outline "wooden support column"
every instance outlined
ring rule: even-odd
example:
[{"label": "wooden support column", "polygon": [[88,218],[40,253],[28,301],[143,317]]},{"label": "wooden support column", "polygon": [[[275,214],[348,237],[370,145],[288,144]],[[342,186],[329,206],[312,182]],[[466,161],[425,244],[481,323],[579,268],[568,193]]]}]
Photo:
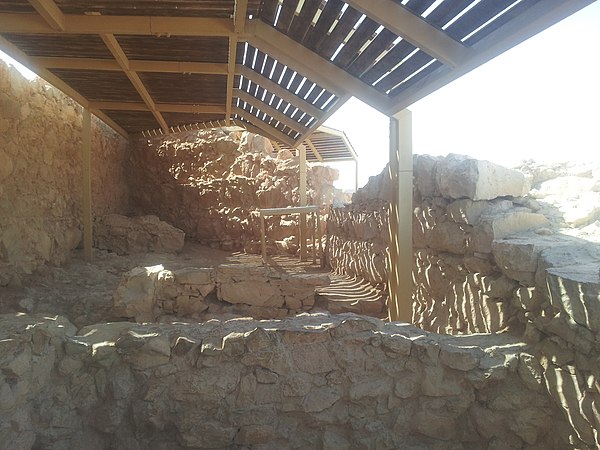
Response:
[{"label": "wooden support column", "polygon": [[91,177],[91,114],[89,109],[84,108],[83,113],[82,145],[83,153],[82,161],[83,197],[82,202],[83,224],[83,240],[84,258],[86,262],[91,262],[92,258],[92,236],[93,232],[92,227],[92,200]]},{"label": "wooden support column", "polygon": [[393,197],[390,207],[389,221],[390,233],[390,245],[389,264],[390,268],[389,281],[389,317],[391,321],[412,322],[412,296],[413,290],[412,267],[413,263],[412,224],[413,213],[412,198],[413,169],[412,164],[412,115],[410,111],[405,109],[390,118],[390,173],[393,189]]},{"label": "wooden support column", "polygon": [[[306,148],[302,143],[297,147],[299,159],[299,206],[307,206],[307,176],[306,153]],[[307,218],[306,213],[300,213],[300,231],[299,235],[300,251],[300,257],[301,261],[305,260],[307,253],[307,247],[306,240],[308,236],[307,233]]]}]

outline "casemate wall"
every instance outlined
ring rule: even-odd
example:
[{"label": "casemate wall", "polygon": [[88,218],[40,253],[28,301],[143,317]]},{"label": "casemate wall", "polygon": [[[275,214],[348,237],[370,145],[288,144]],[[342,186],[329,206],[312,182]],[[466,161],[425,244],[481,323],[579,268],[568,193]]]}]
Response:
[{"label": "casemate wall", "polygon": [[[81,217],[82,181],[82,108],[75,102],[39,78],[29,82],[15,69],[0,61],[0,286],[17,281],[20,275],[31,273],[46,263],[60,264],[80,242],[82,231]],[[92,120],[93,215],[127,212],[128,207],[128,190],[124,174],[124,164],[127,152],[127,141],[98,120]]]}]

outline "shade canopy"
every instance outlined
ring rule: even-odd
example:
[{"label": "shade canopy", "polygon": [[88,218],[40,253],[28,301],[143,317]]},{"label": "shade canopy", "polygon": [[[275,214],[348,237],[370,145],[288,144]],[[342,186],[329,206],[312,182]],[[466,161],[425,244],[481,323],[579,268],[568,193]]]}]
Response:
[{"label": "shade canopy", "polygon": [[322,0],[179,0],[151,1],[15,0],[0,2],[0,48],[82,104],[123,135],[156,129],[165,134],[187,124],[200,123],[238,124],[292,148],[316,133],[313,140],[321,139],[318,129],[352,95],[387,115],[393,115],[423,97],[588,4],[594,0]]}]

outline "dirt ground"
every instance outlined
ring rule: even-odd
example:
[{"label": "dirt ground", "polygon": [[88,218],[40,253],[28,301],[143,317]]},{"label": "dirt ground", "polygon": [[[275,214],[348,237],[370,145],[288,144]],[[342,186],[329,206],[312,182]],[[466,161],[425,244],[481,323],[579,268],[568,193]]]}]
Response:
[{"label": "dirt ground", "polygon": [[[92,263],[85,263],[81,249],[74,251],[70,260],[61,267],[47,266],[42,270],[31,275],[24,276],[18,286],[0,287],[0,313],[23,312],[65,316],[79,328],[94,323],[124,320],[111,314],[112,297],[124,273],[138,266],[148,267],[161,264],[165,269],[174,270],[186,267],[214,267],[220,264],[228,263],[261,264],[261,256],[227,252],[188,242],[180,254],[143,253],[122,256],[106,251],[94,249]],[[300,262],[298,258],[283,256],[269,257],[269,266],[287,272],[323,272],[319,264],[313,265],[311,260],[307,262]],[[228,315],[237,316],[236,312],[232,310]],[[221,307],[218,314],[223,312]]]}]

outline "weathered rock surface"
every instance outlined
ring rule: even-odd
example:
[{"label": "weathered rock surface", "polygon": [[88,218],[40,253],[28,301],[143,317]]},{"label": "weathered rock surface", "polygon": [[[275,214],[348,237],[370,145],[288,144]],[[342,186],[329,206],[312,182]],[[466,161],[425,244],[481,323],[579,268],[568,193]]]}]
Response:
[{"label": "weathered rock surface", "polygon": [[125,322],[93,325],[76,331],[61,317],[0,316],[0,355],[3,369],[0,378],[0,432],[3,448],[99,448],[289,448],[505,448],[568,448],[568,424],[552,401],[541,390],[544,382],[537,362],[523,345],[505,336],[479,336],[475,347],[472,338],[432,335],[408,325],[392,324],[351,315],[304,315],[281,321],[212,321],[198,324],[140,325]]},{"label": "weathered rock surface", "polygon": [[[62,264],[81,239],[81,139],[82,109],[78,104],[40,79],[29,82],[15,69],[0,61],[0,286],[18,282],[21,275],[31,273],[46,264]],[[128,205],[128,191],[124,170],[127,141],[95,118],[92,122],[92,188],[94,215],[126,212]]]},{"label": "weathered rock surface", "polygon": [[[533,344],[531,353],[539,356],[539,363],[529,364],[522,374],[536,380],[543,379],[546,390],[570,421],[572,448],[598,448],[600,444],[598,433],[600,394],[598,379],[600,375],[600,354],[596,343],[600,340],[600,221],[596,220],[600,174],[597,165],[575,167],[571,165],[545,166],[527,163],[522,168],[534,190],[526,197],[519,197],[515,190],[512,195],[498,184],[491,183],[498,198],[475,199],[489,196],[477,187],[480,164],[463,158],[416,156],[414,160],[414,206],[413,235],[414,261],[413,322],[424,329],[454,333],[496,332],[507,328]],[[334,211],[330,218],[328,254],[333,268],[341,275],[361,277],[378,286],[385,286],[388,274],[386,254],[389,243],[387,235],[387,198],[389,178],[385,171],[355,195],[355,204]],[[447,430],[441,426],[436,432],[443,435]]]},{"label": "weathered rock surface", "polygon": [[110,214],[97,219],[94,230],[94,246],[100,249],[113,251],[120,255],[143,252],[178,252],[182,250],[186,234],[181,230],[176,228],[152,215],[146,216],[131,217],[115,214]]},{"label": "weathered rock surface", "polygon": [[[132,145],[130,160],[132,202],[139,214],[155,214],[184,231],[188,239],[227,250],[242,249],[254,253],[260,253],[260,221],[257,209],[299,205],[299,189],[298,184],[299,160],[288,151],[278,155],[271,153],[272,147],[268,139],[245,132],[230,132],[225,129],[215,129],[140,141]],[[307,175],[309,204],[330,205],[339,193],[332,185],[339,175],[336,170],[326,166],[309,164]],[[274,242],[297,234],[297,217],[273,217],[267,220],[267,231],[270,247],[275,248]]]},{"label": "weathered rock surface", "polygon": [[[207,297],[216,291],[216,297],[211,304],[211,310],[223,310],[225,305],[241,305],[243,311],[259,318],[275,318],[310,310],[315,304],[315,288],[330,285],[329,275],[324,273],[289,273],[262,266],[238,264],[223,264],[213,268],[200,268],[188,267],[172,271],[164,269],[162,265],[147,267],[137,267],[124,274],[120,283],[113,297],[113,312],[118,317],[133,319],[138,322],[150,322],[169,317],[176,318],[202,318],[201,313],[209,308]],[[221,301],[223,305],[213,304],[216,300]]]}]

